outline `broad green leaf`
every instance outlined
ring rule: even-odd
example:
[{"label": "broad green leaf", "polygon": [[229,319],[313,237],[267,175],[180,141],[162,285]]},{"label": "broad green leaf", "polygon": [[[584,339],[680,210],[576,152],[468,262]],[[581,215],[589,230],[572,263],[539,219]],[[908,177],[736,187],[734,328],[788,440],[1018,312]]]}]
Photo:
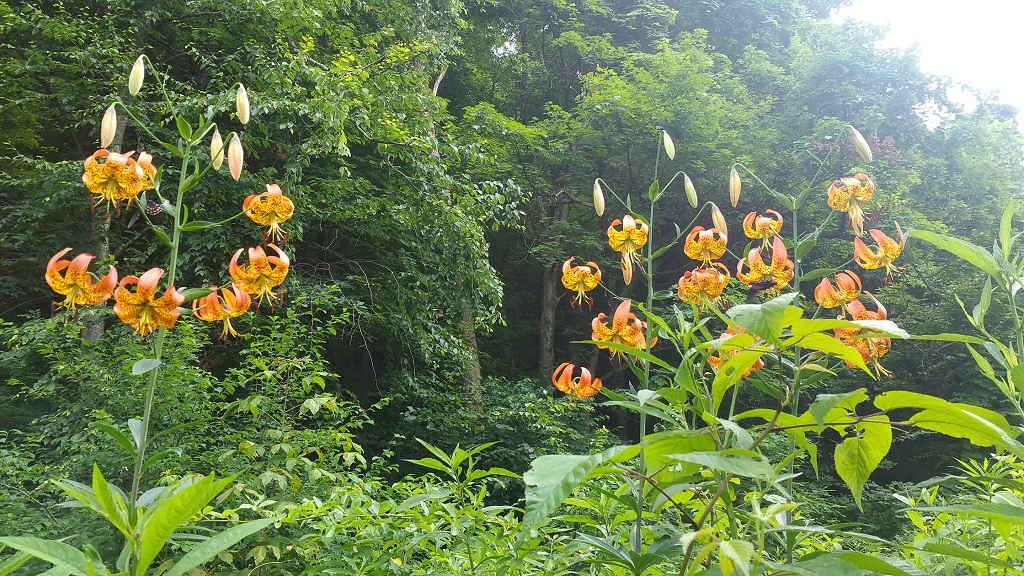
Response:
[{"label": "broad green leaf", "polygon": [[991,277],[987,277],[985,282],[979,302],[974,308],[971,315],[976,326],[982,326],[984,323],[984,317],[991,303],[993,290],[993,286]]},{"label": "broad green leaf", "polygon": [[[679,462],[670,455],[698,451],[712,451],[716,448],[714,441],[709,434],[678,430],[649,435],[644,440],[644,456],[649,474],[663,469],[670,464]],[[684,463],[679,465],[680,469],[669,474],[660,475],[675,477],[693,474],[701,468],[699,464]]]},{"label": "broad green leaf", "polygon": [[802,576],[861,576],[862,572],[854,565],[840,558],[833,556],[823,556],[790,564],[777,564],[771,563],[777,574],[792,574]]},{"label": "broad green leaf", "polygon": [[190,124],[183,117],[179,116],[175,116],[176,127],[177,127],[179,133],[185,141],[189,141],[191,138],[193,130]]},{"label": "broad green leaf", "polygon": [[819,433],[823,430],[826,416],[833,408],[840,407],[853,411],[855,406],[868,399],[866,388],[861,388],[857,390],[845,393],[833,394],[819,394],[813,403],[809,406],[808,411],[818,425],[817,429]]},{"label": "broad green leaf", "polygon": [[993,255],[981,247],[960,239],[924,230],[912,229],[906,235],[925,241],[966,261],[994,278],[999,279],[999,267]]},{"label": "broad green leaf", "polygon": [[137,376],[145,374],[156,368],[161,364],[161,360],[150,358],[146,358],[138,360],[134,363],[131,370],[132,374]]},{"label": "broad green leaf", "polygon": [[873,418],[873,420],[884,420],[886,423],[858,423],[855,427],[855,435],[845,439],[835,450],[835,461],[837,473],[849,487],[859,508],[862,509],[861,498],[862,489],[868,478],[888,452],[892,442],[892,431],[888,417],[881,415]]},{"label": "broad green leaf", "polygon": [[1009,373],[1009,378],[1016,389],[1024,395],[1024,362],[1021,362],[1014,367]]},{"label": "broad green leaf", "polygon": [[652,363],[668,370],[676,370],[666,362],[660,358],[648,352],[619,343],[615,342],[584,340],[571,342],[574,344],[591,344],[604,346],[613,350],[627,353],[627,354]]},{"label": "broad green leaf", "polygon": [[816,236],[812,236],[797,243],[794,253],[794,259],[799,259],[816,246],[817,240]]},{"label": "broad green leaf", "polygon": [[982,503],[958,505],[924,507],[914,508],[920,511],[937,513],[944,512],[957,515],[964,515],[996,521],[1003,521],[1018,524],[1024,524],[1024,508],[1003,504],[983,502]]},{"label": "broad green leaf", "polygon": [[993,368],[990,362],[986,358],[976,351],[973,347],[968,345],[967,348],[972,356],[983,375],[993,380],[997,379]]},{"label": "broad green leaf", "polygon": [[164,501],[155,504],[146,511],[141,520],[140,548],[135,571],[136,576],[143,576],[169,538],[199,512],[232,481],[232,477],[217,479],[212,475],[208,475],[191,485],[179,490]]},{"label": "broad green leaf", "polygon": [[0,537],[0,543],[48,562],[54,565],[68,570],[77,576],[86,576],[86,559],[82,552],[65,543],[33,537]]},{"label": "broad green leaf", "polygon": [[673,460],[697,464],[739,476],[767,479],[773,478],[776,472],[770,463],[760,458],[755,458],[756,454],[746,450],[730,449],[719,451],[692,452],[679,454],[672,454],[667,456]]},{"label": "broad green leaf", "polygon": [[833,357],[838,358],[852,364],[870,374],[862,356],[857,350],[844,344],[833,336],[818,332],[806,335],[798,340],[797,345],[806,348],[819,351]]},{"label": "broad green leaf", "polygon": [[713,411],[716,412],[726,392],[740,380],[746,372],[756,364],[764,352],[757,350],[743,350],[732,356],[719,367],[712,384]]},{"label": "broad green leaf", "polygon": [[[775,344],[779,343],[779,337],[786,324],[787,314],[787,309],[799,296],[799,292],[792,292],[774,298],[762,304],[745,304],[731,307],[726,314],[748,333],[758,336],[771,343]],[[796,314],[796,318],[791,317],[791,322],[800,317]],[[799,313],[799,309],[793,308]]]},{"label": "broad green leaf", "polygon": [[752,543],[742,540],[726,540],[719,543],[721,569],[724,576],[731,576],[734,574],[740,574],[746,576],[749,572],[749,567],[750,561],[753,556],[755,548]]},{"label": "broad green leaf", "polygon": [[527,524],[538,525],[556,509],[589,474],[608,460],[629,450],[635,455],[640,450],[634,446],[616,446],[599,453],[586,456],[580,455],[545,455],[534,459],[529,470],[523,476],[523,480],[526,485],[526,508],[524,520]]},{"label": "broad green leaf", "polygon": [[941,334],[925,335],[910,335],[908,339],[915,340],[944,341],[953,342],[957,342],[973,344],[981,344],[985,342],[982,338],[973,336],[953,333],[939,333]]},{"label": "broad green leaf", "polygon": [[971,549],[966,549],[954,545],[935,542],[928,542],[920,546],[914,547],[926,551],[948,557],[952,557],[1004,568],[1015,568],[1015,565],[1005,560],[998,559],[990,555]]},{"label": "broad green leaf", "polygon": [[894,337],[904,339],[910,338],[910,335],[893,322],[889,320],[856,320],[852,322],[866,329],[877,331],[877,334],[873,333],[863,334],[857,337]]},{"label": "broad green leaf", "polygon": [[280,519],[276,517],[247,522],[230,528],[203,542],[191,550],[176,563],[164,576],[183,576],[213,558],[219,553],[229,548],[244,538],[253,534],[271,525]]},{"label": "broad green leaf", "polygon": [[862,552],[848,551],[830,553],[829,556],[837,557],[861,569],[877,574],[892,576],[931,576],[916,568],[903,560],[870,555]]},{"label": "broad green leaf", "polygon": [[[909,421],[918,427],[942,433],[953,437],[964,438],[979,446],[991,446],[1004,443],[999,430],[1011,437],[1015,434],[1004,416],[991,410],[961,403],[953,403],[933,396],[905,391],[891,391],[882,394],[875,398],[874,403],[876,407],[887,411],[899,408],[916,408],[922,410],[912,416]],[[979,419],[990,422],[995,429],[979,425]]]},{"label": "broad green leaf", "polygon": [[131,527],[129,523],[128,506],[120,490],[115,491],[102,475],[98,465],[94,463],[92,482],[93,493],[103,510],[103,516],[127,538],[132,538]]},{"label": "broad green leaf", "polygon": [[796,343],[798,339],[810,334],[834,330],[836,328],[849,328],[858,329],[862,327],[849,320],[833,318],[817,318],[813,319],[805,318],[801,318],[792,323],[791,329],[792,337],[785,342],[787,346],[794,345],[790,342]]},{"label": "broad green leaf", "polygon": [[5,576],[17,569],[31,558],[33,557],[26,552],[19,552],[8,558],[2,562],[0,562],[0,576]]}]

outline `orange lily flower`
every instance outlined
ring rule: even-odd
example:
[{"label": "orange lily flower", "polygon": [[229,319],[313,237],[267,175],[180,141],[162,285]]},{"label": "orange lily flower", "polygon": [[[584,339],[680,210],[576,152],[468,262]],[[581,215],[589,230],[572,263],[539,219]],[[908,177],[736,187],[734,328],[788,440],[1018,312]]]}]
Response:
[{"label": "orange lily flower", "polygon": [[[605,321],[607,317],[604,313],[600,313],[592,322],[592,340],[602,342],[612,342],[644,350],[648,347],[643,331],[646,327],[646,323],[640,320],[630,311],[631,300],[626,299],[616,308],[610,328]],[[612,349],[611,352],[613,356],[622,354],[621,351]],[[610,349],[607,345],[597,344],[600,349]],[[656,341],[651,341],[652,346]]]},{"label": "orange lily flower", "polygon": [[[879,364],[878,360],[891,350],[891,340],[887,338],[857,337],[870,332],[857,328],[835,328],[834,333],[836,338],[844,344],[857,350],[867,364],[872,365],[878,378],[884,375],[891,377],[891,373]],[[846,304],[846,308],[849,312],[853,320],[887,320],[887,309],[869,292],[864,292],[876,304],[876,311],[870,311],[858,300],[854,300]],[[849,366],[853,367],[852,363],[846,362]],[[844,318],[840,315],[839,320]]]},{"label": "orange lily flower", "polygon": [[597,287],[601,279],[601,272],[597,264],[588,261],[586,265],[575,266],[571,264],[575,258],[571,257],[563,263],[561,280],[564,287],[569,290],[576,292],[576,296],[570,304],[581,304],[586,300],[588,307],[592,306],[593,300],[585,293]]},{"label": "orange lily flower", "polygon": [[244,249],[237,250],[229,264],[229,274],[243,291],[251,295],[258,295],[261,301],[275,296],[273,288],[283,283],[287,275],[290,262],[286,254],[274,244],[268,242],[267,246],[276,252],[278,256],[267,256],[262,247],[258,246],[248,249],[249,266],[238,265],[238,259]]},{"label": "orange lily flower", "polygon": [[730,275],[727,268],[721,262],[715,262],[711,267],[705,268],[701,267],[684,273],[678,283],[678,295],[685,302],[691,304],[700,304],[704,302],[712,302],[718,299],[730,280]]},{"label": "orange lily flower", "polygon": [[744,218],[743,225],[745,235],[749,238],[758,238],[762,239],[762,246],[767,245],[768,240],[776,235],[781,231],[783,224],[783,217],[776,211],[770,209],[765,211],[765,215],[758,215],[757,212],[751,212]]},{"label": "orange lily flower", "polygon": [[[159,327],[172,328],[180,315],[178,307],[184,300],[184,296],[176,291],[173,286],[169,287],[161,297],[154,298],[158,283],[165,271],[160,268],[153,268],[146,272],[141,277],[129,276],[122,279],[114,294],[115,302],[114,311],[121,320],[136,330],[142,337]],[[128,288],[132,285],[136,286],[134,291]]]},{"label": "orange lily flower", "polygon": [[[728,361],[728,359],[737,354],[738,350],[720,350],[719,353],[708,357],[707,362],[717,372],[722,364]],[[749,369],[742,374],[742,377],[748,377],[753,372],[762,369],[765,365],[763,361],[759,358]],[[742,328],[735,330],[731,326],[718,337],[724,339],[738,334],[743,332]]]},{"label": "orange lily flower", "polygon": [[700,226],[695,226],[687,236],[684,243],[684,253],[692,259],[702,261],[703,265],[710,265],[711,261],[722,257],[726,251],[727,243],[727,234],[716,228],[705,229]]},{"label": "orange lily flower", "polygon": [[[787,286],[794,276],[795,265],[788,257],[788,253],[782,240],[777,235],[773,242],[773,250],[770,267],[764,263],[761,256],[761,248],[752,248],[746,258],[739,261],[737,268],[737,278],[748,286],[772,283],[768,288],[777,291]],[[750,271],[745,274],[743,270],[745,261]]]},{"label": "orange lily flower", "polygon": [[265,235],[264,240],[270,239],[275,242],[282,239],[286,239],[287,235],[281,231],[279,225],[288,220],[294,214],[294,205],[288,197],[283,195],[281,188],[276,184],[267,184],[265,193],[249,195],[243,202],[242,209],[249,218],[256,223],[263,226],[269,226],[269,230]]},{"label": "orange lily flower", "polygon": [[72,249],[67,247],[53,256],[49,261],[46,268],[45,278],[50,287],[56,292],[66,297],[60,305],[73,311],[78,306],[99,304],[110,298],[112,292],[117,284],[117,273],[114,267],[110,265],[108,273],[99,279],[87,271],[89,264],[95,257],[90,254],[84,253],[77,256],[71,261],[59,259]]},{"label": "orange lily flower", "polygon": [[878,229],[873,229],[869,232],[871,236],[877,243],[877,251],[871,251],[859,237],[854,239],[854,258],[858,265],[865,269],[875,269],[885,267],[887,275],[890,276],[899,269],[891,263],[901,254],[905,241],[900,225],[896,221],[895,225],[899,239],[898,243]]},{"label": "orange lily flower", "polygon": [[560,391],[571,396],[579,398],[588,398],[597,394],[603,386],[600,378],[592,378],[590,371],[584,367],[580,367],[580,371],[581,375],[577,378],[573,378],[573,373],[576,365],[568,363],[563,363],[554,370],[552,377],[552,381],[555,387]]},{"label": "orange lily flower", "polygon": [[133,152],[125,154],[113,153],[105,149],[99,149],[83,163],[85,171],[82,177],[83,182],[92,194],[98,196],[95,206],[105,201],[108,205],[113,204],[118,207],[121,200],[132,200],[142,192],[153,188],[153,179],[158,172],[152,163],[152,156],[144,152],[140,153],[138,161],[132,158]]},{"label": "orange lily flower", "polygon": [[835,210],[849,213],[851,227],[857,236],[863,235],[863,227],[864,213],[862,208],[872,197],[874,190],[874,183],[864,173],[859,173],[854,176],[839,179],[834,181],[828,190],[828,205]]},{"label": "orange lily flower", "polygon": [[835,275],[837,291],[827,278],[823,278],[814,291],[814,297],[817,303],[827,309],[844,305],[852,301],[856,301],[862,290],[862,283],[858,276],[849,270]]},{"label": "orange lily flower", "polygon": [[[630,285],[632,278],[633,266],[634,262],[638,264],[643,260],[639,250],[645,246],[648,240],[649,230],[648,225],[627,213],[621,221],[617,219],[613,221],[607,230],[609,244],[612,249],[621,253],[621,266],[625,283]],[[621,225],[622,230],[616,230],[615,227]]]},{"label": "orange lily flower", "polygon": [[223,321],[222,339],[226,339],[230,335],[236,337],[240,335],[232,327],[230,320],[244,314],[249,308],[251,304],[251,297],[236,284],[232,284],[231,288],[222,288],[218,296],[216,285],[210,288],[214,291],[205,297],[193,301],[193,310],[196,318],[204,322]]}]

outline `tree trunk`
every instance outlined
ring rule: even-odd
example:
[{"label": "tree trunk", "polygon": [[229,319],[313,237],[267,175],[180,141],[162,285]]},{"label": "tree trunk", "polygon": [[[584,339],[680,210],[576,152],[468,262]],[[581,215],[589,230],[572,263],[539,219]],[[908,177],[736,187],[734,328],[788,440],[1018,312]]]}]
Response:
[{"label": "tree trunk", "polygon": [[542,298],[539,337],[538,362],[539,376],[542,383],[551,376],[554,367],[554,341],[556,310],[559,299],[558,295],[559,279],[559,264],[553,264],[544,269],[543,277]]},{"label": "tree trunk", "polygon": [[464,300],[463,308],[462,337],[463,342],[469,352],[469,357],[463,370],[463,387],[468,392],[471,406],[476,407],[482,403],[482,398],[479,388],[481,381],[481,370],[478,344],[475,329],[475,316],[473,307],[471,302]]}]

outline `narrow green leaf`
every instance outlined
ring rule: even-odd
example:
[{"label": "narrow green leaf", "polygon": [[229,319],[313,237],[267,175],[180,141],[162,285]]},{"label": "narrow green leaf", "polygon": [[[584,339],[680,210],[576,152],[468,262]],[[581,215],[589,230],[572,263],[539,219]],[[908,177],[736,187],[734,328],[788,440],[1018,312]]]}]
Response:
[{"label": "narrow green leaf", "polygon": [[199,220],[190,222],[180,227],[180,230],[184,232],[189,232],[207,229],[221,225],[217,222],[203,221]]},{"label": "narrow green leaf", "polygon": [[861,496],[863,487],[870,475],[889,451],[892,441],[892,430],[887,416],[881,415],[873,418],[873,420],[884,420],[886,423],[858,423],[855,427],[856,435],[845,439],[835,450],[836,471],[850,489],[859,508],[862,509]]},{"label": "narrow green leaf", "polygon": [[118,491],[116,493],[102,475],[98,465],[94,463],[92,482],[92,487],[97,501],[103,509],[103,516],[128,539],[132,537],[131,528],[129,524],[127,504]]},{"label": "narrow green leaf", "polygon": [[971,315],[974,321],[975,326],[982,326],[984,323],[984,317],[991,303],[993,291],[993,286],[991,277],[987,277],[985,282],[979,302],[974,308]]},{"label": "narrow green leaf", "polygon": [[230,528],[203,542],[191,550],[176,563],[164,576],[183,576],[213,558],[222,551],[226,550],[244,538],[256,533],[278,521],[278,517],[250,521]]},{"label": "narrow green leaf", "polygon": [[127,435],[109,423],[103,422],[92,422],[92,426],[103,431],[119,445],[127,451],[131,459],[134,460],[136,453],[134,445]]},{"label": "narrow green leaf", "polygon": [[981,247],[960,239],[923,230],[913,229],[908,232],[907,236],[925,241],[962,259],[995,278],[999,279],[999,267],[993,255]]},{"label": "narrow green leaf", "polygon": [[830,554],[850,563],[859,568],[873,573],[891,576],[931,576],[900,559],[896,559],[870,555],[862,552],[848,551],[843,551]]},{"label": "narrow green leaf", "polygon": [[[1014,435],[1013,430],[1002,415],[991,410],[966,404],[949,402],[943,399],[923,394],[905,391],[890,391],[877,396],[874,401],[876,407],[888,411],[899,408],[914,408],[922,410],[912,416],[909,421],[918,427],[942,433],[953,437],[964,438],[979,446],[991,446],[1004,443],[999,430],[1009,436]],[[992,424],[992,428],[979,425],[979,420],[986,421]]]},{"label": "narrow green leaf", "polygon": [[1007,205],[1001,217],[999,235],[1000,245],[1004,258],[1009,259],[1011,246],[1012,219],[1015,211],[1015,203],[1011,200]]},{"label": "narrow green leaf", "polygon": [[600,345],[616,351],[624,352],[631,356],[634,356],[640,359],[645,360],[668,370],[676,370],[665,361],[645,351],[615,342],[584,340],[570,342],[574,344],[589,344]]},{"label": "narrow green leaf", "polygon": [[33,557],[26,552],[20,552],[19,552],[8,558],[2,562],[0,562],[0,576],[6,576],[18,568]]},{"label": "narrow green leaf", "polygon": [[806,576],[861,576],[862,572],[857,567],[842,559],[834,556],[820,556],[820,557],[788,564],[770,564],[779,574]]},{"label": "narrow green leaf", "polygon": [[908,339],[915,340],[943,341],[952,342],[958,342],[972,344],[983,344],[985,341],[981,338],[973,336],[953,333],[939,333],[941,334],[923,335],[910,335]]},{"label": "narrow green leaf", "polygon": [[616,446],[599,453],[586,456],[578,455],[545,455],[534,459],[529,470],[522,476],[526,487],[526,507],[524,522],[531,525],[537,525],[544,521],[572,492],[591,472],[610,459],[629,450],[635,455],[639,450],[632,446]]},{"label": "narrow green leaf", "polygon": [[816,246],[817,241],[816,237],[810,237],[798,242],[795,251],[794,250],[795,259],[800,259]]},{"label": "narrow green leaf", "polygon": [[654,200],[657,196],[660,190],[660,186],[658,181],[656,178],[649,187],[648,194],[649,199]]},{"label": "narrow green leaf", "polygon": [[77,576],[86,576],[86,559],[82,552],[65,543],[33,537],[0,537],[0,543],[29,554],[42,560],[49,562],[55,566],[67,569]]},{"label": "narrow green leaf", "polygon": [[1015,568],[1015,565],[1005,560],[998,559],[990,555],[975,550],[962,548],[954,545],[935,542],[926,542],[918,549],[948,557],[958,558],[993,566],[1004,568]]},{"label": "narrow green leaf", "polygon": [[185,141],[190,141],[192,134],[192,128],[190,124],[183,117],[179,116],[175,116],[176,126],[180,134]]},{"label": "narrow green leaf", "polygon": [[145,358],[139,360],[134,363],[131,370],[132,374],[137,376],[145,374],[152,370],[156,369],[161,364],[161,360],[150,358]]},{"label": "narrow green leaf", "polygon": [[1012,383],[1017,390],[1023,394],[1024,394],[1024,361],[1010,370],[1009,377]]},{"label": "narrow green leaf", "polygon": [[804,282],[816,280],[833,274],[839,271],[838,269],[830,269],[824,268],[822,269],[816,269],[805,273],[800,276],[800,283]]},{"label": "narrow green leaf", "polygon": [[159,227],[155,226],[151,226],[151,228],[159,240],[166,246],[173,249],[173,244],[169,236]]}]

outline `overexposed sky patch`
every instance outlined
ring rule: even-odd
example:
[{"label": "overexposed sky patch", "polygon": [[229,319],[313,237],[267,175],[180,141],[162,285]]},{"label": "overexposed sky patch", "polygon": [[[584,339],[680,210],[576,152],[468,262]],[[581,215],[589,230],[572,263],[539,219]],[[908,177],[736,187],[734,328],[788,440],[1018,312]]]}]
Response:
[{"label": "overexposed sky patch", "polygon": [[922,69],[930,73],[947,76],[986,92],[997,92],[1000,100],[1019,108],[1018,120],[1024,128],[1024,0],[855,0],[852,4],[838,11],[834,18],[841,21],[849,17],[888,26],[889,30],[882,47],[904,47],[918,45]]}]

